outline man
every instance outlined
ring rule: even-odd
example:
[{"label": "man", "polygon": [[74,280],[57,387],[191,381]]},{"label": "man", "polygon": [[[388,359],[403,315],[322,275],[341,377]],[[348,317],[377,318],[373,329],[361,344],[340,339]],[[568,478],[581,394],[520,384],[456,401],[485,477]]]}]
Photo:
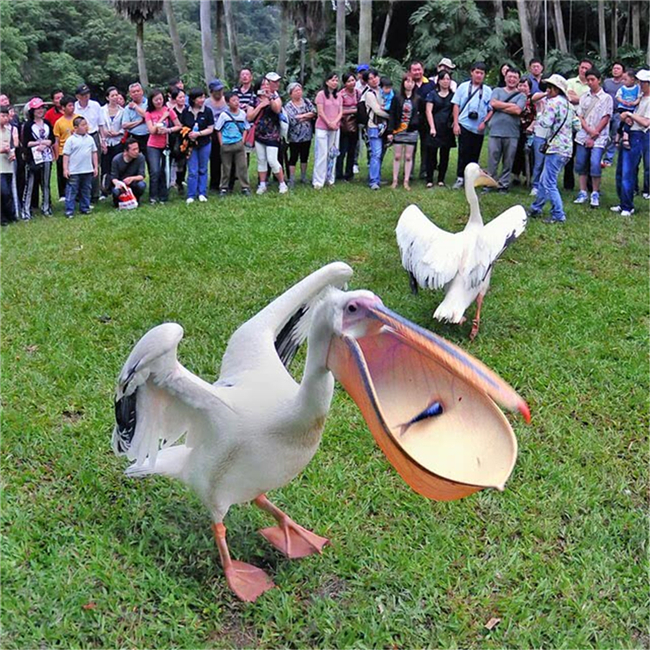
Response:
[{"label": "man", "polygon": [[[490,105],[494,111],[490,124],[490,133],[488,141],[488,172],[496,180],[499,161],[502,160],[502,173],[498,180],[500,192],[508,192],[510,184],[510,176],[520,136],[520,122],[519,118],[526,104],[526,96],[518,90],[520,73],[517,69],[510,67],[505,75],[505,87],[493,89]],[[490,189],[486,187],[484,191]]]},{"label": "man", "polygon": [[486,65],[479,61],[472,64],[469,80],[459,85],[457,90],[452,100],[453,108],[453,130],[455,135],[459,137],[457,180],[452,188],[459,189],[463,187],[465,166],[471,162],[478,162],[479,160],[486,127],[492,117],[493,111],[490,105],[492,89],[483,83],[486,72]]},{"label": "man", "polygon": [[384,153],[383,140],[383,134],[379,129],[384,127],[389,117],[389,113],[383,110],[379,100],[379,93],[380,75],[376,69],[369,69],[368,74],[368,87],[364,94],[363,100],[366,104],[368,117],[367,129],[369,152],[369,171],[368,184],[371,190],[379,190],[381,181],[381,165]]},{"label": "man", "polygon": [[129,85],[129,93],[131,100],[129,104],[125,107],[123,116],[122,127],[138,142],[140,151],[144,155],[146,154],[147,144],[149,133],[146,123],[146,113],[148,105],[147,99],[144,95],[144,90],[139,82],[135,82]]},{"label": "man", "polygon": [[52,105],[46,112],[44,118],[50,125],[53,129],[58,119],[62,116],[63,112],[61,105],[61,100],[65,94],[60,90],[55,90],[51,93]]},{"label": "man", "polygon": [[[611,96],[616,107],[616,93],[624,84],[623,74],[625,69],[621,62],[617,61],[612,64],[612,77],[605,79],[603,83],[603,89],[607,94]],[[609,134],[609,143],[606,149],[602,165],[607,168],[612,165],[616,149],[615,139],[620,123],[620,114],[615,110],[610,121]]]},{"label": "man", "polygon": [[[358,94],[358,97],[362,97],[368,86],[368,75],[369,65],[364,63],[358,65],[356,69],[357,73],[357,79],[355,84],[355,88]],[[363,141],[366,140],[365,133],[366,125],[358,124],[358,136],[357,143],[354,155],[353,166],[353,174],[359,174],[359,169],[358,163],[362,144]],[[369,160],[369,147],[367,150]]]},{"label": "man", "polygon": [[252,101],[254,94],[252,79],[253,77],[251,69],[247,67],[243,67],[239,73],[239,86],[233,89],[233,90],[239,97],[240,108],[245,112]]},{"label": "man", "polygon": [[[415,84],[415,90],[420,98],[420,103],[419,130],[420,134],[419,141],[421,146],[420,165],[420,179],[426,178],[426,164],[429,138],[427,137],[429,133],[429,126],[426,117],[426,97],[436,85],[424,76],[424,67],[422,62],[418,60],[413,60],[410,65],[409,70]],[[414,149],[413,158],[415,158],[416,152]]]},{"label": "man", "polygon": [[367,74],[370,68],[368,64],[364,63],[358,65],[356,69],[357,75],[357,80],[355,86],[356,90],[361,94],[368,86],[367,79]]},{"label": "man", "polygon": [[145,156],[140,152],[138,143],[135,138],[129,137],[124,144],[124,151],[114,157],[111,165],[110,182],[113,186],[112,190],[113,202],[116,208],[119,204],[119,197],[125,189],[125,187],[130,187],[139,203],[146,189],[145,176]]},{"label": "man", "polygon": [[591,177],[593,189],[591,194],[590,205],[593,209],[599,207],[601,171],[601,161],[608,138],[608,126],[613,110],[613,100],[600,86],[601,74],[597,69],[592,68],[585,73],[589,91],[581,96],[577,112],[581,126],[575,138],[577,144],[575,162],[575,168],[579,176],[580,191],[574,203],[583,204],[588,200],[587,187],[588,177]]},{"label": "man", "polygon": [[544,66],[542,62],[539,58],[533,58],[529,61],[528,68],[529,73],[527,78],[530,80],[532,101],[535,102],[544,97],[545,93],[540,90],[540,82],[541,84],[544,70]]},{"label": "man", "polygon": [[[85,118],[88,125],[88,133],[93,139],[98,150],[101,150],[101,145],[99,129],[99,124],[101,116],[100,109],[100,104],[96,101],[90,99],[90,89],[85,83],[78,86],[76,90],[76,100],[74,111],[75,115],[80,116]],[[92,186],[91,200],[93,204],[99,200],[100,190],[99,176],[93,177]]]},{"label": "man", "polygon": [[[456,69],[456,65],[452,61],[452,60],[444,56],[440,61],[437,66],[437,74],[430,78],[430,82],[435,85],[438,80],[438,74],[443,71],[447,72],[451,75],[453,75],[453,71]],[[453,92],[455,92],[457,88],[457,83],[451,78],[450,89]]]},{"label": "man", "polygon": [[17,128],[11,124],[10,105],[0,105],[0,199],[1,203],[0,222],[4,226],[16,221],[20,206],[16,183],[15,170],[16,152],[19,142]]},{"label": "man", "polygon": [[[634,197],[635,187],[638,175],[638,168],[642,158],[644,163],[644,179],[647,174],[650,163],[650,70],[645,69],[638,72],[635,77],[640,81],[642,96],[641,101],[634,112],[627,111],[620,114],[620,118],[632,126],[629,135],[630,149],[621,149],[617,166],[617,189],[620,201],[619,205],[610,209],[615,212],[619,212],[621,216],[628,217],[634,213]],[[644,187],[644,198],[648,200],[647,187]]]},{"label": "man", "polygon": [[[282,102],[279,92],[280,84],[282,78],[276,71],[271,71],[265,75],[265,79],[269,82],[269,89],[271,93],[270,98],[272,100],[279,100],[281,108]],[[278,159],[287,176],[289,174],[287,162],[287,144],[283,138],[281,138],[278,154]],[[269,165],[267,179],[272,179],[274,176]]]},{"label": "man", "polygon": [[[579,62],[578,75],[567,80],[567,97],[576,110],[581,96],[589,90],[586,80],[586,72],[593,67],[590,60],[585,58]],[[574,162],[576,154],[576,147],[574,143],[573,152],[571,158],[566,164],[564,170],[564,181],[563,185],[565,190],[572,190],[575,188],[574,167]]]}]

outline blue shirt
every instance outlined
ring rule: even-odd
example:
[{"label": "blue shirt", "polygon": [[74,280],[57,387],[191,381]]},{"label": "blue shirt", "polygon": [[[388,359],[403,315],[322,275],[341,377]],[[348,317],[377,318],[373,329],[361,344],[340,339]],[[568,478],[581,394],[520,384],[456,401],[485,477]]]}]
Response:
[{"label": "blue shirt", "polygon": [[247,122],[245,113],[241,110],[233,114],[229,110],[225,110],[219,116],[216,123],[215,129],[221,132],[222,136],[222,144],[227,145],[236,144],[242,140],[244,131],[250,128],[250,124]]},{"label": "blue shirt", "polygon": [[[452,103],[459,106],[459,122],[462,127],[474,133],[480,133],[478,126],[485,118],[491,109],[490,102],[492,95],[492,89],[485,84],[474,94],[469,102],[467,100],[476,88],[472,87],[471,81],[466,81],[459,85],[452,99]],[[475,119],[470,119],[469,114],[475,111],[479,116]]]},{"label": "blue shirt", "polygon": [[[142,123],[128,130],[130,134],[138,136],[149,135],[149,131],[145,119],[141,117],[139,113],[134,109],[129,108],[128,103],[125,108],[122,121],[127,123],[142,119]],[[146,111],[148,106],[148,101],[146,97],[143,97],[140,107]]]}]

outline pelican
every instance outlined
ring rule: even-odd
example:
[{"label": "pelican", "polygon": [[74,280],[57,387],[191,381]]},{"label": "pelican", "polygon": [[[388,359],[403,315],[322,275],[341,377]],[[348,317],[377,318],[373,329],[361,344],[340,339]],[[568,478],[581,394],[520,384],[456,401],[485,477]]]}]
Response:
[{"label": "pelican", "polygon": [[[180,324],[160,324],[146,333],[133,348],[117,380],[113,451],[134,461],[125,471],[130,478],[156,474],[178,479],[195,491],[211,515],[213,532],[227,583],[238,598],[250,602],[275,585],[262,569],[231,558],[223,521],[231,505],[252,502],[275,518],[279,525],[259,531],[271,544],[290,559],[321,552],[330,541],[300,526],[268,499],[266,492],[286,485],[303,470],[317,451],[333,394],[335,374],[358,403],[376,439],[396,469],[414,489],[431,498],[456,499],[488,486],[502,489],[516,458],[516,440],[508,422],[494,401],[530,417],[527,405],[515,391],[477,360],[384,307],[380,298],[367,290],[342,291],[353,272],[346,263],[334,262],[312,273],[285,292],[236,330],[227,344],[218,380],[211,385],[178,363],[177,348],[184,334]],[[294,380],[286,368],[304,339],[309,344],[301,383]],[[434,455],[425,439],[431,426],[444,447]],[[439,407],[426,410],[433,395]]]},{"label": "pelican", "polygon": [[438,320],[457,323],[465,322],[464,312],[476,299],[477,307],[469,339],[474,340],[479,330],[481,309],[484,297],[488,289],[494,264],[504,250],[524,232],[528,218],[524,206],[518,205],[510,208],[484,226],[475,187],[483,185],[497,187],[497,183],[475,163],[469,163],[464,171],[466,197],[470,207],[470,216],[467,224],[461,232],[451,233],[437,227],[414,205],[408,206],[401,215],[396,230],[397,239],[403,266],[410,275],[411,287],[416,294],[418,287],[434,289],[445,288],[445,297],[432,316]]}]

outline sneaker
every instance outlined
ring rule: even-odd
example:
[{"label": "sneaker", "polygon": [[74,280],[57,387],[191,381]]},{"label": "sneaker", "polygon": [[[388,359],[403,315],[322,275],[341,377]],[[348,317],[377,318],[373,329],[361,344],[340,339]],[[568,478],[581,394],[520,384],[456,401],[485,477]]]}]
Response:
[{"label": "sneaker", "polygon": [[227,196],[228,192],[226,189],[222,189],[221,191],[220,189],[219,196],[220,198],[224,198]]},{"label": "sneaker", "polygon": [[357,165],[353,165],[353,174],[359,174],[359,166]]},{"label": "sneaker", "polygon": [[89,207],[90,210],[93,210],[95,207],[95,205],[91,203]]},{"label": "sneaker", "polygon": [[279,194],[286,194],[288,191],[288,187],[286,183],[284,182],[283,182],[279,184],[279,190],[278,188]]},{"label": "sneaker", "polygon": [[149,200],[150,205],[155,205],[157,202],[157,200],[152,198],[152,199]]},{"label": "sneaker", "polygon": [[371,190],[378,190],[380,189],[380,185],[376,183],[374,185],[373,183],[370,187]]},{"label": "sneaker", "polygon": [[66,218],[70,218],[69,219],[74,217],[74,214],[71,212],[66,212],[65,215]]},{"label": "sneaker", "polygon": [[566,220],[565,218],[563,219],[557,219],[551,216],[543,220],[543,223],[548,224],[564,224]]},{"label": "sneaker", "polygon": [[267,187],[265,183],[264,184],[260,184],[257,189],[256,192],[257,195],[261,195],[267,192]]},{"label": "sneaker", "polygon": [[530,209],[527,213],[528,218],[539,218],[542,216],[542,212]]},{"label": "sneaker", "polygon": [[598,192],[593,191],[591,195],[590,203],[590,207],[593,208],[597,208],[600,206],[599,199],[599,192]]},{"label": "sneaker", "polygon": [[538,189],[536,188],[532,188],[529,195],[533,197],[536,197],[538,194]]},{"label": "sneaker", "polygon": [[245,188],[241,190],[241,194],[245,196],[251,196],[251,191],[249,188]]},{"label": "sneaker", "polygon": [[207,202],[208,200],[208,198],[207,197],[203,195],[199,195],[198,199],[200,203],[201,202]]},{"label": "sneaker", "polygon": [[104,195],[100,195],[99,199],[100,203],[102,201],[104,201],[108,198]]},{"label": "sneaker", "polygon": [[634,214],[634,210],[633,209],[631,210],[621,210],[620,215],[620,216],[625,217],[630,217]]},{"label": "sneaker", "polygon": [[186,204],[189,205],[193,203],[194,203],[195,199],[193,198],[189,198],[186,200]]},{"label": "sneaker", "polygon": [[618,205],[610,208],[610,212],[611,211],[615,213],[621,213],[622,211],[622,209],[620,205]]},{"label": "sneaker", "polygon": [[452,187],[452,189],[459,189],[463,188],[464,184],[464,179],[460,177],[459,176],[456,180],[456,181]]},{"label": "sneaker", "polygon": [[577,197],[574,201],[573,203],[576,204],[583,204],[587,202],[589,197],[588,196],[587,192],[580,191]]},{"label": "sneaker", "polygon": [[290,178],[288,182],[288,186],[290,189],[294,189],[295,187],[295,180],[294,178]]},{"label": "sneaker", "polygon": [[323,185],[321,184],[314,184],[313,187],[315,190],[319,190],[323,189]]},{"label": "sneaker", "polygon": [[650,193],[643,193],[643,199],[648,200],[650,200]]},{"label": "sneaker", "polygon": [[60,203],[64,203],[65,201],[65,197],[63,196],[58,199],[59,204]]}]

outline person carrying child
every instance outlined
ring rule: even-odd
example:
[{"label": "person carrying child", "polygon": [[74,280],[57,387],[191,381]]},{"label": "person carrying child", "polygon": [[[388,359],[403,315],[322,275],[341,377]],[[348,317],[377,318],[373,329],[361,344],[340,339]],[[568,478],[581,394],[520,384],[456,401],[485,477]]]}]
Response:
[{"label": "person carrying child", "polygon": [[228,107],[218,116],[215,128],[217,132],[221,151],[221,176],[219,196],[224,198],[228,193],[228,187],[231,175],[231,169],[234,163],[236,176],[240,183],[242,194],[247,196],[251,195],[248,173],[248,165],[244,137],[244,133],[251,128],[246,118],[246,113],[240,109],[240,97],[236,92],[232,91],[223,95]]},{"label": "person carrying child", "polygon": [[[634,70],[630,69],[623,74],[623,79],[624,85],[620,87],[616,94],[616,106],[615,111],[619,114],[626,112],[633,112],[639,104],[641,99],[641,90],[636,78],[636,74]],[[620,144],[625,149],[630,149],[630,125],[621,119],[616,136],[616,144]]]},{"label": "person carrying child", "polygon": [[94,138],[88,134],[88,123],[84,117],[78,116],[73,119],[74,133],[66,140],[63,150],[63,173],[67,181],[65,199],[65,215],[68,219],[73,217],[77,200],[79,200],[81,214],[90,214],[90,208],[93,179],[98,176],[98,151]]}]

